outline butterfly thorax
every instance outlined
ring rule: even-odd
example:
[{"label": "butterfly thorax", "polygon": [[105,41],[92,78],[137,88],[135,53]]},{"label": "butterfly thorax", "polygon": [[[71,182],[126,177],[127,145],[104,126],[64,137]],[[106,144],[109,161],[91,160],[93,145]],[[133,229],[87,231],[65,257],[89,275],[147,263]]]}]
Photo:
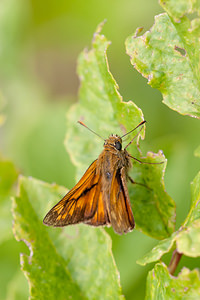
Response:
[{"label": "butterfly thorax", "polygon": [[122,149],[122,139],[117,135],[110,135],[108,139],[106,139],[104,145],[104,149],[100,155],[99,156],[97,163],[97,172],[99,172],[102,174],[104,174],[108,181],[112,179],[114,169],[115,170],[119,170],[124,167],[126,175],[128,174],[128,170],[129,170],[131,166],[131,162],[127,151]]}]

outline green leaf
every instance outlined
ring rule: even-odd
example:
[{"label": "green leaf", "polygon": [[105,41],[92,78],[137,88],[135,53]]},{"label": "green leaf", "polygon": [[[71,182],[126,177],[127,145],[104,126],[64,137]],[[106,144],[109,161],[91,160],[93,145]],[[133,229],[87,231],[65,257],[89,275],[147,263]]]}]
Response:
[{"label": "green leaf", "polygon": [[183,230],[178,234],[177,239],[177,248],[180,253],[183,253],[188,256],[195,257],[196,257],[200,256],[200,172],[199,172],[191,184],[191,196],[192,194],[191,203],[191,207],[188,215],[183,225]]},{"label": "green leaf", "polygon": [[109,70],[106,52],[110,43],[105,37],[99,33],[103,24],[101,24],[94,35],[91,50],[85,50],[80,54],[78,62],[78,72],[81,83],[79,100],[78,104],[72,107],[67,116],[68,128],[65,144],[66,148],[70,155],[73,162],[82,173],[88,166],[91,162],[91,159],[96,159],[102,149],[102,143],[99,138],[92,134],[87,130],[79,125],[76,121],[81,120],[85,122],[87,126],[105,138],[112,133],[115,133],[121,135],[127,131],[132,129],[138,125],[143,119],[142,111],[131,101],[126,103],[122,101],[122,98],[118,91],[118,86]]},{"label": "green leaf", "polygon": [[[102,23],[93,37],[92,50],[86,50],[80,55],[78,63],[78,71],[81,82],[79,103],[72,107],[67,116],[67,124],[68,128],[65,143],[66,148],[69,153],[73,163],[77,166],[79,179],[90,163],[95,160],[103,149],[100,139],[78,124],[76,120],[81,120],[85,122],[87,126],[105,138],[113,133],[121,135],[129,131],[138,125],[142,121],[143,117],[141,110],[131,101],[127,102],[123,102],[118,90],[118,86],[113,77],[109,69],[106,53],[109,43],[104,35],[100,34]],[[144,184],[145,186],[129,184],[129,191],[138,229],[156,238],[160,239],[169,236],[174,229],[175,217],[175,205],[173,200],[169,197],[165,191],[163,178],[166,163],[158,165],[141,165],[137,162],[133,162],[133,167],[130,174],[136,182]],[[139,157],[142,155],[138,150],[139,137],[128,149],[131,155],[144,161],[153,162],[165,162],[165,157],[160,151],[158,154],[148,153],[146,157]],[[129,141],[134,136],[130,134]],[[144,131],[141,136],[144,138]]]},{"label": "green leaf", "polygon": [[165,264],[161,263],[160,264],[156,264],[153,270],[149,272],[147,279],[146,295],[145,299],[160,300],[171,299],[178,300],[195,299],[199,299],[200,295],[200,280],[199,271],[197,270],[190,271],[190,270],[184,267],[177,277],[170,275]]},{"label": "green leaf", "polygon": [[1,227],[0,243],[12,237],[12,216],[10,211],[11,209],[11,202],[10,197],[12,194],[12,189],[14,184],[17,179],[17,172],[12,162],[4,160],[0,158],[0,229]]},{"label": "green leaf", "polygon": [[13,200],[14,233],[17,240],[23,240],[28,246],[30,251],[30,255],[21,254],[21,262],[22,268],[29,282],[30,294],[30,299],[97,299],[101,298],[112,299],[117,299],[121,298],[121,288],[119,282],[119,275],[114,262],[111,250],[111,241],[109,237],[103,230],[96,228],[89,228],[83,225],[71,226],[62,229],[45,227],[42,222],[43,217],[50,207],[57,202],[66,193],[65,189],[56,185],[51,185],[35,180],[21,177],[19,184],[19,196]]},{"label": "green leaf", "polygon": [[195,220],[200,220],[200,172],[199,172],[191,184],[191,207],[187,217],[185,221],[183,226],[186,227],[190,226]]},{"label": "green leaf", "polygon": [[199,39],[200,31],[200,23],[198,19],[191,21],[186,17],[182,18],[179,23],[174,22],[165,12],[155,17],[155,22],[150,31],[147,31],[143,36],[137,36],[138,30],[136,32],[133,36],[127,38],[126,43],[126,47],[127,53],[130,57],[133,65],[142,75],[148,79],[148,83],[154,88],[160,90],[163,96],[163,102],[172,109],[184,115],[200,118],[200,111],[199,66],[200,60],[199,53],[200,43]]},{"label": "green leaf", "polygon": [[196,220],[189,226],[183,230],[178,234],[176,239],[177,249],[179,253],[183,253],[184,255],[192,257],[196,257],[200,256],[200,220]]},{"label": "green leaf", "polygon": [[5,299],[8,291],[8,285],[12,282],[14,277],[15,277],[16,269],[19,268],[19,262],[16,258],[18,257],[19,253],[17,252],[18,248],[18,244],[14,239],[12,231],[12,225],[11,202],[11,197],[14,193],[15,183],[17,179],[18,174],[16,169],[12,162],[5,160],[0,156],[0,228],[1,232],[0,237],[0,280],[1,284],[0,293],[0,299]]},{"label": "green leaf", "polygon": [[169,238],[162,241],[156,246],[148,253],[136,262],[142,265],[156,261],[160,259],[165,253],[169,252],[176,243],[176,245],[178,252],[190,257],[196,257],[200,256],[200,171],[191,184],[191,193],[192,197],[191,206],[189,213],[184,223],[179,230],[172,234]]},{"label": "green leaf", "polygon": [[177,248],[180,253],[184,253],[185,255],[193,257],[197,257],[200,256],[200,172],[199,172],[191,184],[191,207],[188,215],[183,225],[183,230],[178,234],[177,241]]},{"label": "green leaf", "polygon": [[144,266],[145,265],[159,260],[164,254],[169,252],[172,248],[174,243],[174,238],[176,235],[176,233],[173,233],[172,236],[159,242],[155,247],[141,258],[137,260],[137,263]]},{"label": "green leaf", "polygon": [[133,211],[136,222],[136,228],[153,237],[158,239],[162,239],[167,237],[174,231],[175,217],[175,205],[173,199],[166,193],[164,183],[164,176],[166,164],[164,155],[161,151],[157,154],[150,152],[147,153],[147,157],[142,160],[150,163],[161,162],[161,161],[165,162],[164,164],[160,164],[154,165],[150,164],[140,165],[136,162],[133,164],[133,168],[130,174],[133,179],[137,182],[144,184],[146,186],[142,187],[136,184],[133,188],[129,183],[129,193],[132,200],[133,206]]},{"label": "green leaf", "polygon": [[173,17],[176,22],[178,22],[180,18],[184,16],[186,14],[191,14],[195,12],[196,12],[200,13],[199,1],[197,0],[160,0],[159,2],[160,4],[171,17]]}]

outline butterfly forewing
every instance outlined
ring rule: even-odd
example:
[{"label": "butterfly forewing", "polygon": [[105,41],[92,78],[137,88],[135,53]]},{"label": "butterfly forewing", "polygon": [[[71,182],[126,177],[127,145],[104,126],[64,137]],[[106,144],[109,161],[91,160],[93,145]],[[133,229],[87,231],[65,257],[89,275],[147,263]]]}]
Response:
[{"label": "butterfly forewing", "polygon": [[74,187],[74,188],[65,195],[60,202],[57,203],[48,213],[45,217],[43,222],[47,225],[58,226],[65,226],[70,224],[74,224],[86,221],[94,216],[98,206],[98,194],[100,193],[99,188],[99,174],[96,174],[96,166],[97,160],[95,160],[90,166],[85,173],[78,183]]},{"label": "butterfly forewing", "polygon": [[89,225],[98,226],[108,225],[107,226],[111,225],[110,224],[105,201],[105,198],[103,194],[102,185],[102,178],[101,178],[98,186],[97,187],[96,193],[97,203],[97,208],[95,213],[93,217],[85,222],[83,222]]}]

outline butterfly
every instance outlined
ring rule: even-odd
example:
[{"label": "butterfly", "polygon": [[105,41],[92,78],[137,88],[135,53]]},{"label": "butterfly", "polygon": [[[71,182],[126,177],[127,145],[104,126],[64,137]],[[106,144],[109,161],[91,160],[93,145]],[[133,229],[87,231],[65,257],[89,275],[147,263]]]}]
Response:
[{"label": "butterfly", "polygon": [[[114,230],[118,235],[132,231],[135,226],[135,223],[130,201],[127,185],[127,181],[131,180],[132,183],[136,183],[129,177],[128,173],[132,165],[131,162],[131,157],[141,163],[141,161],[133,157],[127,152],[127,148],[139,134],[142,128],[140,130],[128,144],[122,150],[122,138],[129,134],[137,128],[144,124],[147,121],[142,121],[139,125],[129,132],[120,137],[120,136],[112,134],[108,138],[104,140],[104,148],[98,158],[92,163],[78,182],[46,215],[43,221],[45,225],[57,227],[61,227],[74,224],[83,223],[95,226],[112,226]],[[79,123],[97,135],[102,138],[83,123],[80,120]]]}]

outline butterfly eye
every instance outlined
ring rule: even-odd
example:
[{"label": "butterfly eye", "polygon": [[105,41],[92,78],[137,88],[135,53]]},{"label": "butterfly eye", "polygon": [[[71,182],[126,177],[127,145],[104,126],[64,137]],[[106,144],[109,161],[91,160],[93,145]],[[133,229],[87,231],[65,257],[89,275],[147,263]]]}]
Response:
[{"label": "butterfly eye", "polygon": [[115,148],[120,151],[122,149],[122,145],[118,140],[115,144]]}]

